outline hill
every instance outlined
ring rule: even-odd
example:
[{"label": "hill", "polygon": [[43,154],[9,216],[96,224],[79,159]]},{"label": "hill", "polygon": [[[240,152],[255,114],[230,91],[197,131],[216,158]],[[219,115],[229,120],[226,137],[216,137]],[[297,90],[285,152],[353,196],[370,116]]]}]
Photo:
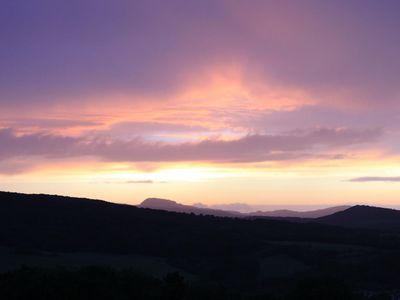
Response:
[{"label": "hill", "polygon": [[343,211],[337,212],[333,214],[316,219],[315,221],[326,224],[343,226],[354,227],[358,227],[378,229],[388,230],[392,231],[396,230],[400,230],[400,211],[398,210],[376,207],[370,206],[358,205],[349,208]]},{"label": "hill", "polygon": [[[398,211],[374,208],[356,207],[310,222],[296,223],[280,220],[232,218],[223,218],[210,215],[201,215],[171,212],[108,202],[104,201],[42,194],[24,194],[0,192],[0,246],[14,246],[53,251],[94,251],[108,253],[129,253],[166,256],[193,255],[221,255],[228,251],[232,253],[242,253],[262,248],[267,241],[279,241],[279,240],[351,243],[368,244],[369,231],[341,228],[329,225],[361,225],[366,216],[371,216],[371,211],[380,213],[376,220],[391,222],[397,222]],[[167,204],[176,205],[172,201]],[[167,203],[163,199],[161,203]],[[214,245],[210,249],[209,244]]]},{"label": "hill", "polygon": [[49,195],[34,195],[0,192],[0,263],[13,260],[13,266],[19,265],[71,266],[82,265],[82,261],[112,266],[140,267],[140,269],[153,268],[167,270],[178,270],[196,281],[197,286],[217,286],[232,291],[261,294],[266,292],[280,294],[287,290],[292,284],[306,277],[321,278],[328,275],[345,281],[358,289],[398,288],[397,276],[400,265],[397,258],[400,254],[400,238],[393,234],[383,234],[374,230],[341,227],[313,222],[296,223],[278,220],[262,219],[231,218],[171,212],[112,203],[104,201]]},{"label": "hill", "polygon": [[197,215],[164,211],[94,200],[51,195],[35,194],[31,195],[14,193],[0,192],[0,246],[21,247],[63,252],[80,251],[110,253],[129,253],[164,256],[197,255],[208,256],[223,255],[227,253],[244,253],[262,248],[267,240],[306,240],[323,241],[328,235],[330,241],[340,241],[345,242],[352,239],[353,230],[340,230],[326,225],[314,224],[297,224],[281,221],[260,219],[252,220],[233,218],[224,218],[208,215]]}]

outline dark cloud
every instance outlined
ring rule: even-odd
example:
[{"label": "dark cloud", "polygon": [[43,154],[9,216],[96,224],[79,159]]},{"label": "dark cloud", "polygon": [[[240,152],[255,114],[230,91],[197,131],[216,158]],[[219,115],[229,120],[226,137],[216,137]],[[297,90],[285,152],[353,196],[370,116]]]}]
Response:
[{"label": "dark cloud", "polygon": [[354,178],[347,181],[354,182],[400,182],[400,175],[399,177],[395,176],[391,177],[386,177],[373,176],[369,177],[362,177]]},{"label": "dark cloud", "polygon": [[[376,142],[383,134],[382,129],[371,129],[358,131],[349,129],[318,129],[306,132],[302,131],[294,132],[283,135],[250,135],[234,140],[206,140],[198,142],[188,142],[175,144],[160,142],[150,142],[137,138],[127,141],[100,136],[84,137],[75,138],[44,134],[30,134],[18,136],[10,129],[0,130],[0,144],[5,146],[0,149],[0,158],[21,157],[29,156],[62,157],[92,156],[109,161],[156,162],[195,161],[232,162],[249,162],[283,160],[292,160],[313,157],[328,157],[324,151],[345,148],[361,144],[368,144]],[[331,159],[337,159],[337,155],[333,154]]]}]

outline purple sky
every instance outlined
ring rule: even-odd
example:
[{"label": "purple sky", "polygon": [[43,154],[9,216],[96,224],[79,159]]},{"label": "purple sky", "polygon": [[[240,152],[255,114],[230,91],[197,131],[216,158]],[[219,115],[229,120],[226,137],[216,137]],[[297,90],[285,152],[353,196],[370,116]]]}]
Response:
[{"label": "purple sky", "polygon": [[[50,192],[63,193],[62,182],[78,183],[76,194],[90,196],[96,188],[91,182],[138,182],[138,188],[125,196],[117,196],[112,200],[127,201],[156,193],[187,201],[196,201],[197,186],[176,194],[164,184],[154,192],[156,184],[139,185],[143,183],[174,181],[179,189],[190,178],[201,183],[205,194],[215,190],[213,185],[222,180],[225,186],[242,186],[247,193],[251,189],[250,202],[303,203],[310,201],[342,202],[365,199],[366,192],[360,186],[368,185],[382,191],[382,195],[368,195],[368,201],[393,203],[400,194],[397,165],[400,160],[399,126],[400,108],[400,34],[400,1],[345,0],[327,1],[306,0],[258,1],[179,0],[163,1],[45,0],[31,1],[0,1],[0,176],[4,182],[2,189],[37,191],[55,178],[59,186]],[[235,191],[229,194],[228,190],[216,190],[216,200],[209,194],[204,196],[209,203],[241,200]],[[314,177],[327,189],[317,191],[312,195],[305,193]],[[339,188],[346,192],[326,200],[320,198]],[[254,190],[273,195],[264,200]],[[294,192],[270,187],[293,187]]]}]

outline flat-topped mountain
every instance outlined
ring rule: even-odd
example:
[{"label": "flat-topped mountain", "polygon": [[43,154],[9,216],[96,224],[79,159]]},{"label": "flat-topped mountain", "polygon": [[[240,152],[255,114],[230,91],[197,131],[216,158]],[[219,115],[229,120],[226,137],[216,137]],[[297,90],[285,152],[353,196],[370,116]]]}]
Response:
[{"label": "flat-topped mountain", "polygon": [[154,207],[167,208],[172,208],[181,207],[184,205],[179,204],[175,201],[166,199],[156,198],[147,198],[138,206],[148,208]]}]

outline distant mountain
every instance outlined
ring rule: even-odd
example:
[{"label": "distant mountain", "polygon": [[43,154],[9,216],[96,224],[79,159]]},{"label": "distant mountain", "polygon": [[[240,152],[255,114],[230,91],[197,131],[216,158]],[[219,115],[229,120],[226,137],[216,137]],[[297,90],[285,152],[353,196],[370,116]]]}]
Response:
[{"label": "distant mountain", "polygon": [[206,205],[202,203],[195,203],[194,206],[199,207],[215,209],[220,210],[234,211],[242,213],[247,213],[258,210],[263,210],[265,209],[260,209],[258,206],[246,204],[247,203],[234,203],[220,204]]},{"label": "distant mountain", "polygon": [[270,211],[261,211],[253,212],[249,213],[249,215],[254,216],[258,216],[263,217],[261,216],[270,217],[279,217],[302,218],[318,218],[324,216],[330,215],[337,212],[343,211],[351,207],[349,206],[333,206],[335,207],[330,207],[322,209],[307,211],[280,210]]},{"label": "distant mountain", "polygon": [[171,200],[156,198],[148,198],[143,201],[138,207],[162,210],[174,212],[187,213],[192,213],[198,215],[210,215],[224,217],[239,217],[242,215],[238,212],[228,211],[197,207],[189,205],[183,205]]},{"label": "distant mountain", "polygon": [[[287,211],[294,212],[313,211],[322,209],[326,208],[319,205],[292,205],[262,204],[251,204],[240,202],[227,203],[213,204],[207,205],[201,202],[197,202],[192,205],[196,207],[213,209],[239,212],[244,214],[258,212],[264,212],[268,213],[282,210],[287,214]],[[344,209],[351,206],[343,206]]]},{"label": "distant mountain", "polygon": [[321,217],[316,219],[317,222],[326,224],[335,225],[345,226],[350,227],[358,227],[391,230],[400,230],[400,210],[391,209],[369,206],[360,205],[356,205],[345,210],[326,216]]},{"label": "distant mountain", "polygon": [[[200,214],[209,215],[229,217],[268,217],[299,218],[316,218],[328,215],[348,208],[351,206],[338,206],[309,211],[278,210],[270,211],[260,211],[245,213],[233,210],[215,209],[210,208],[200,203],[197,203],[193,205],[184,205],[171,200],[156,198],[148,198],[141,203],[139,207],[163,210],[177,212]],[[225,206],[232,208],[236,207],[236,203],[231,206]]]}]

